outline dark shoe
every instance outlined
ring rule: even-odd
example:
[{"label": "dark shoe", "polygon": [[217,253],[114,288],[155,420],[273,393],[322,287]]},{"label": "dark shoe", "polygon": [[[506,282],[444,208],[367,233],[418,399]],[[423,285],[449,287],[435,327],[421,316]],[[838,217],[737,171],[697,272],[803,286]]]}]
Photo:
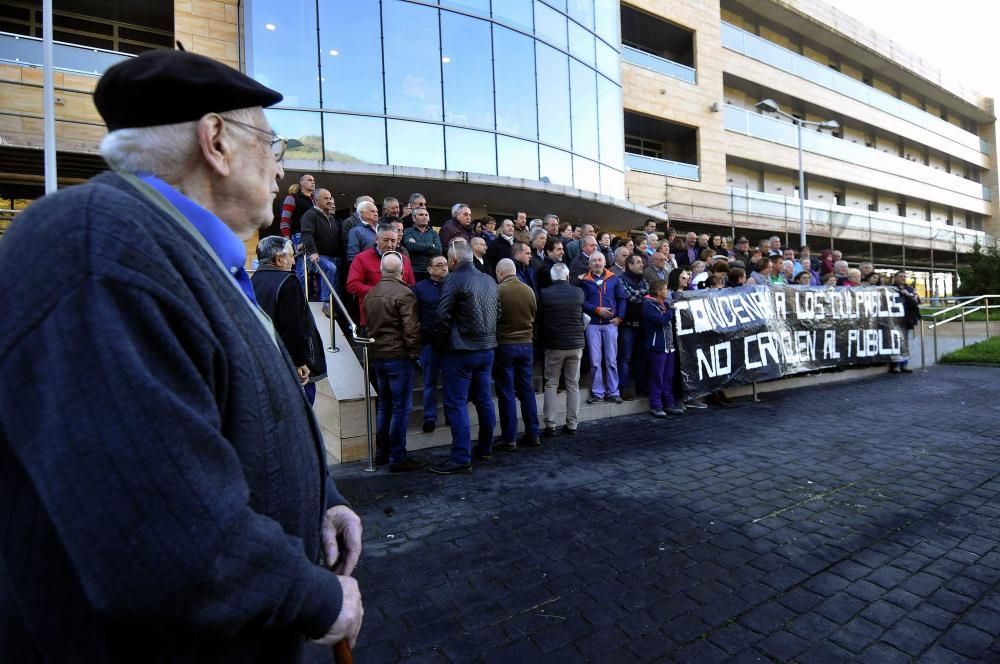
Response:
[{"label": "dark shoe", "polygon": [[423,432],[430,433],[434,431],[436,427],[436,422],[433,420],[424,420],[422,427]]},{"label": "dark shoe", "polygon": [[481,461],[488,461],[492,460],[492,451],[487,452],[483,450],[477,446],[473,449],[472,456],[474,460]]},{"label": "dark shoe", "polygon": [[674,415],[682,415],[685,413],[684,409],[675,407],[665,408],[666,413]]},{"label": "dark shoe", "polygon": [[667,414],[664,410],[660,409],[651,409],[650,412],[651,415],[657,418],[666,418]]},{"label": "dark shoe", "polygon": [[389,457],[383,457],[376,455],[375,460],[375,465],[380,466],[389,465]]},{"label": "dark shoe", "polygon": [[494,445],[494,450],[508,451],[512,451],[516,450],[518,446],[518,442],[508,441],[502,441]]},{"label": "dark shoe", "polygon": [[435,474],[446,475],[465,473],[471,472],[472,468],[471,464],[459,464],[449,459],[443,463],[435,464],[430,466],[430,471]]},{"label": "dark shoe", "polygon": [[331,318],[331,314],[329,302],[325,302],[322,306],[322,312],[327,318]]},{"label": "dark shoe", "polygon": [[615,404],[619,404],[623,403],[623,399],[621,396],[615,395],[616,396],[609,397],[606,399],[615,403]]},{"label": "dark shoe", "polygon": [[621,397],[623,401],[627,401],[629,402],[635,400],[635,394],[633,390],[623,390],[621,393]]},{"label": "dark shoe", "polygon": [[568,425],[564,425],[563,430],[564,433],[571,436],[575,436],[577,434],[577,430],[575,429],[571,429]]},{"label": "dark shoe", "polygon": [[900,368],[896,366],[890,366],[889,370],[888,372],[892,374],[897,374],[901,372]]},{"label": "dark shoe", "polygon": [[603,400],[605,399],[601,396],[591,395],[587,400],[588,405],[589,404],[593,404],[597,403],[605,401]]},{"label": "dark shoe", "polygon": [[705,409],[709,406],[699,399],[691,399],[685,402],[686,408]]},{"label": "dark shoe", "polygon": [[557,430],[553,427],[545,427],[542,432],[542,436],[547,437],[553,437],[557,435]]},{"label": "dark shoe", "polygon": [[899,372],[903,374],[912,374],[913,370],[908,368],[904,366],[899,368]]},{"label": "dark shoe", "polygon": [[408,457],[398,462],[389,464],[388,472],[393,473],[408,472],[422,469],[427,465],[426,462],[415,459],[415,458]]},{"label": "dark shoe", "polygon": [[541,439],[537,436],[532,436],[525,434],[518,440],[517,444],[524,447],[536,447],[541,445]]}]

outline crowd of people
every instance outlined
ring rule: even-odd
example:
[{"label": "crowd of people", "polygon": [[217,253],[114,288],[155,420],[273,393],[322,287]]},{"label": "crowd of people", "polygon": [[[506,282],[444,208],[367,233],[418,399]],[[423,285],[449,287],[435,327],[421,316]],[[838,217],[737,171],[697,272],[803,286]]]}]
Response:
[{"label": "crowd of people", "polygon": [[[431,225],[425,196],[415,192],[402,205],[397,198],[384,198],[381,211],[370,196],[359,197],[349,218],[337,220],[332,196],[307,173],[291,188],[282,206],[279,237],[264,238],[257,256],[266,271],[279,250],[289,258],[297,247],[306,258],[297,263],[300,279],[307,263],[326,274],[320,298],[326,299],[327,283],[338,284],[357,302],[360,326],[370,338],[378,390],[376,463],[394,472],[417,470],[426,465],[406,455],[406,435],[416,371],[423,372],[423,431],[432,432],[437,427],[438,385],[443,384],[443,410],[453,438],[450,456],[429,468],[440,475],[470,471],[473,461],[490,460],[494,451],[541,445],[541,438],[556,436],[557,393],[566,391],[564,434],[574,435],[580,415],[580,372],[590,372],[589,403],[621,403],[648,394],[652,417],[684,414],[686,408],[706,408],[706,402],[683,394],[673,340],[673,301],[681,291],[758,285],[843,286],[884,285],[883,277],[867,262],[852,268],[838,250],[824,250],[814,257],[809,247],[788,248],[774,235],[751,247],[748,238],[677,232],[650,219],[641,227],[620,235],[604,232],[588,223],[568,224],[552,213],[531,220],[524,210],[501,220],[488,216],[474,220],[469,205],[454,203],[449,219],[437,230]],[[542,366],[543,413],[540,421],[536,409],[533,367]],[[891,279],[915,308],[919,300],[901,271]],[[477,410],[480,431],[474,443],[465,404],[472,402]],[[300,379],[322,375],[301,354]],[[729,402],[720,391],[706,399],[722,406]],[[905,362],[893,363],[891,371],[910,373]],[[518,438],[518,407],[525,432]],[[491,396],[493,387],[498,399],[495,413]],[[500,437],[494,442],[494,430],[499,420]]]}]

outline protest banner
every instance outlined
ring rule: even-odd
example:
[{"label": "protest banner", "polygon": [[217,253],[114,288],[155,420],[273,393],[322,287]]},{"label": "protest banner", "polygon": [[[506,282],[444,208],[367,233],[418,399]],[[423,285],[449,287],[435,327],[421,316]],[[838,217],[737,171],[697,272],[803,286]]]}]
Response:
[{"label": "protest banner", "polygon": [[675,339],[684,387],[688,394],[699,395],[722,389],[830,367],[886,363],[909,354],[902,299],[894,287],[832,288],[778,285],[685,291],[674,302]]}]

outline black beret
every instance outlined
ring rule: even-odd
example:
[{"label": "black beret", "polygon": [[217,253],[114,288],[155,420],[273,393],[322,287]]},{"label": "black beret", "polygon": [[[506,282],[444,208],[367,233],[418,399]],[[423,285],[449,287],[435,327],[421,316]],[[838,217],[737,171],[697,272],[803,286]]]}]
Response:
[{"label": "black beret", "polygon": [[110,131],[118,129],[164,125],[196,120],[208,113],[255,107],[267,107],[282,101],[282,95],[225,64],[194,53],[163,49],[157,49],[116,64],[101,77],[94,94],[94,103]]}]

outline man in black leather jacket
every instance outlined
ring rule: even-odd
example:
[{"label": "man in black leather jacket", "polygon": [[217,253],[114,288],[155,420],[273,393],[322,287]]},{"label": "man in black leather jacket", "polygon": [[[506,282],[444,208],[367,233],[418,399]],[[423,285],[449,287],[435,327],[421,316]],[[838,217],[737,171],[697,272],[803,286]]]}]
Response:
[{"label": "man in black leather jacket", "polygon": [[450,424],[453,440],[450,457],[442,463],[431,466],[431,471],[438,474],[451,474],[471,471],[472,450],[470,425],[466,405],[470,397],[475,405],[479,422],[478,442],[474,455],[477,460],[490,460],[496,418],[491,395],[491,372],[496,344],[496,327],[499,314],[499,300],[496,282],[490,277],[476,270],[472,263],[472,249],[467,242],[455,242],[448,252],[451,274],[442,287],[438,305],[435,337],[446,352],[442,369],[444,392],[444,408]]},{"label": "man in black leather jacket", "polygon": [[579,386],[580,366],[584,344],[583,304],[584,294],[582,290],[568,283],[569,269],[564,263],[557,263],[551,269],[552,285],[540,291],[536,327],[540,332],[540,339],[545,348],[543,417],[545,426],[543,435],[549,437],[556,435],[555,420],[557,387],[561,373],[566,389],[566,424],[563,431],[571,435],[576,434],[579,408]]}]

